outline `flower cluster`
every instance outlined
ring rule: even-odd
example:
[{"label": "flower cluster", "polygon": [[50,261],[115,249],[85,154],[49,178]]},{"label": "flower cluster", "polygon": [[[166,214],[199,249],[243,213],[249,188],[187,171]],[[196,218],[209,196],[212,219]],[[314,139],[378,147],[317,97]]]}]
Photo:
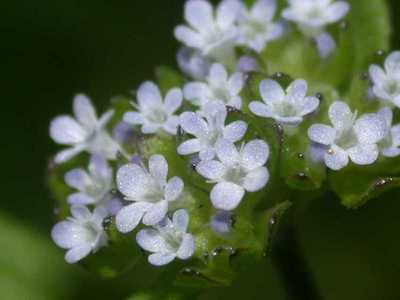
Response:
[{"label": "flower cluster", "polygon": [[[224,0],[215,8],[206,0],[188,0],[185,5],[185,19],[188,24],[176,27],[175,36],[187,46],[179,51],[179,66],[192,78],[180,86],[172,88],[164,95],[156,83],[147,81],[140,85],[129,109],[122,111],[122,121],[111,110],[98,118],[92,103],[86,96],[79,95],[72,101],[75,118],[68,116],[58,116],[50,123],[50,136],[58,144],[70,146],[55,156],[54,161],[58,165],[72,161],[75,166],[64,174],[65,185],[71,192],[67,199],[72,216],[54,226],[52,233],[53,241],[60,247],[68,250],[65,258],[67,262],[74,263],[106,246],[110,238],[103,226],[105,218],[110,218],[121,234],[136,233],[136,242],[144,250],[151,253],[147,258],[151,265],[160,266],[170,263],[176,258],[186,260],[196,256],[197,247],[204,246],[204,238],[198,240],[190,218],[196,216],[198,205],[197,200],[195,208],[188,201],[194,181],[201,182],[203,192],[207,193],[211,215],[207,227],[217,235],[228,234],[233,228],[231,216],[248,198],[246,193],[262,192],[276,174],[268,169],[274,147],[265,135],[253,132],[253,123],[262,124],[268,117],[281,129],[286,137],[298,137],[309,142],[313,159],[335,171],[343,169],[351,162],[357,165],[371,165],[381,157],[400,156],[400,125],[393,125],[394,109],[400,106],[400,52],[394,52],[387,57],[384,69],[376,65],[369,67],[373,93],[383,106],[377,111],[358,115],[345,101],[338,100],[330,103],[328,113],[324,113],[322,102],[312,91],[312,85],[304,79],[296,79],[287,85],[267,77],[265,69],[257,74],[264,76],[250,96],[245,92],[249,84],[248,72],[262,68],[252,56],[235,57],[235,47],[243,47],[252,52],[262,52],[269,42],[282,36],[286,30],[280,21],[275,21],[277,8],[274,0],[258,0],[250,7],[238,0]],[[288,7],[283,9],[282,17],[297,24],[302,33],[316,40],[321,56],[325,57],[334,51],[335,43],[326,30],[328,25],[341,20],[351,8],[345,1],[317,0],[288,0]],[[179,141],[166,151],[160,150],[144,154],[141,147],[151,139]],[[191,160],[190,177],[176,166],[176,161],[185,161]],[[314,124],[315,117],[326,114],[331,124]],[[82,152],[89,153],[88,167],[76,167],[85,157]],[[308,131],[308,138],[299,134],[304,126]],[[137,141],[128,137],[133,134],[140,136]]]}]

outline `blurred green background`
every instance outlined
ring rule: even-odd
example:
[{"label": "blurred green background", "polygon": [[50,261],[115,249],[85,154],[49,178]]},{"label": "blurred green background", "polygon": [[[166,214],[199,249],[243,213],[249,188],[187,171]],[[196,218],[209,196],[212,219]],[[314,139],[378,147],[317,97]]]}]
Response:
[{"label": "blurred green background", "polygon": [[[48,123],[54,115],[71,112],[71,101],[74,94],[81,91],[90,95],[100,110],[105,108],[111,96],[127,92],[135,88],[141,81],[152,78],[154,67],[161,64],[174,64],[177,45],[172,34],[174,26],[181,21],[183,1],[174,0],[130,1],[124,0],[114,1],[41,0],[37,1],[5,1],[0,5],[2,38],[0,49],[2,79],[1,158],[2,163],[0,213],[0,299],[83,299],[90,297],[97,299],[122,299],[127,293],[114,282],[101,281],[78,266],[68,266],[63,261],[63,253],[50,242],[49,231],[54,222],[52,201],[45,184],[46,165],[49,155],[57,149],[48,137]],[[320,201],[315,201],[296,214],[296,223],[305,255],[323,299],[346,299],[383,300],[400,299],[398,283],[400,276],[400,192],[391,192],[378,201],[372,201],[360,210],[349,211],[339,205],[339,201],[332,196]],[[257,292],[257,284],[271,292],[269,299],[283,299],[281,286],[271,268],[270,278],[254,281],[255,289],[247,299],[263,299]],[[394,27],[393,48],[400,48],[400,2],[393,0],[391,6]]]}]

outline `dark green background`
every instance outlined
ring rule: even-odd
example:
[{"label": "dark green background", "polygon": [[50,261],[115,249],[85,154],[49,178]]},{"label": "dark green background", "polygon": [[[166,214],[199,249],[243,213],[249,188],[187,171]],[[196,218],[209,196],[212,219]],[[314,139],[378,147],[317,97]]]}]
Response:
[{"label": "dark green background", "polygon": [[[115,288],[114,282],[101,282],[78,267],[65,265],[62,260],[63,253],[53,246],[48,236],[53,221],[53,204],[45,184],[47,158],[57,149],[48,136],[48,123],[54,115],[71,112],[71,99],[76,92],[84,92],[90,95],[100,110],[105,108],[111,96],[127,92],[135,88],[141,81],[152,78],[154,67],[161,64],[174,64],[177,45],[173,37],[173,28],[181,19],[183,1],[174,0],[140,1],[68,0],[42,1],[4,1],[0,6],[1,15],[0,68],[3,79],[1,85],[1,187],[0,214],[0,299],[81,299],[96,295],[96,299],[117,299],[126,292]],[[400,193],[392,192],[379,201],[373,201],[358,211],[349,211],[340,206],[337,199],[330,197],[321,202],[312,203],[308,210],[298,216],[297,221],[305,254],[324,299],[353,299],[376,300],[400,299],[399,279],[400,275]],[[394,47],[400,47],[400,4],[393,0],[392,15],[397,17],[394,27],[396,34],[393,38]],[[280,285],[265,282],[273,295],[281,295]],[[268,299],[280,300],[282,296],[272,296]]]}]

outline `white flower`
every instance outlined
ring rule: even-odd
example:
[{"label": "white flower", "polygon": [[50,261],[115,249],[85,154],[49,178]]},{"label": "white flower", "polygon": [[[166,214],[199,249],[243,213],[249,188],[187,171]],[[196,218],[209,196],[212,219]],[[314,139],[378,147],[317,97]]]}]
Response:
[{"label": "white flower", "polygon": [[89,172],[80,168],[71,170],[65,174],[65,181],[67,185],[79,191],[70,195],[68,199],[69,204],[74,205],[94,205],[98,206],[101,205],[107,207],[108,202],[111,200],[110,192],[113,184],[113,174],[112,170],[108,165],[106,159],[101,155],[95,154],[91,157],[88,169]]},{"label": "white flower", "polygon": [[201,54],[201,52],[195,49],[190,48],[186,47],[182,47],[178,52],[177,56],[177,60],[179,67],[182,71],[182,72],[191,77],[197,80],[201,80],[205,79],[209,72],[212,63],[209,58]]},{"label": "white flower", "polygon": [[347,2],[343,1],[323,0],[288,0],[290,6],[282,11],[282,16],[287,20],[295,22],[303,33],[307,36],[315,39],[321,57],[325,58],[331,54],[336,47],[336,43],[330,34],[324,31],[327,25],[338,22],[340,20],[348,13],[350,6]]},{"label": "white flower", "polygon": [[106,210],[102,208],[96,208],[92,213],[84,206],[72,206],[71,211],[72,217],[55,225],[52,230],[51,235],[54,242],[60,247],[68,250],[65,256],[65,260],[69,263],[75,263],[87,256],[91,252],[95,253],[99,248],[107,245],[107,236],[103,228],[102,223],[107,214]]},{"label": "white flower", "polygon": [[321,33],[327,25],[338,22],[340,20],[348,13],[350,6],[347,2],[343,1],[323,0],[288,0],[289,6],[282,13],[283,18],[296,23],[306,36],[315,37]]},{"label": "white flower", "polygon": [[145,250],[154,253],[148,256],[148,260],[152,265],[161,266],[168,264],[176,258],[184,260],[189,259],[194,254],[195,248],[195,242],[193,236],[187,233],[187,229],[189,221],[189,217],[186,211],[182,209],[175,212],[173,216],[172,221],[167,217],[151,229],[144,229],[139,231],[136,237],[138,245]]},{"label": "white flower", "polygon": [[261,190],[267,183],[269,179],[269,173],[265,165],[269,156],[269,147],[263,140],[254,140],[249,142],[241,147],[239,152],[235,145],[229,141],[222,139],[216,144],[216,152],[219,160],[202,161],[197,165],[196,169],[199,174],[207,178],[212,183],[217,183],[213,188],[210,195],[211,200],[215,208],[227,211],[235,209],[240,203],[246,191],[251,192],[255,192]]},{"label": "white flower", "polygon": [[260,53],[266,46],[269,41],[274,40],[282,36],[284,30],[282,24],[274,23],[273,20],[276,10],[276,4],[275,0],[257,0],[250,10],[248,9],[245,4],[242,5],[242,9],[238,19],[239,35],[238,44],[246,46]]},{"label": "white flower", "polygon": [[244,74],[239,72],[235,73],[229,77],[224,66],[220,64],[213,64],[211,68],[206,82],[191,82],[185,85],[184,92],[185,99],[189,100],[193,104],[201,108],[210,101],[218,100],[223,102],[227,105],[241,110],[242,100],[240,96],[240,93],[243,88],[245,81]]},{"label": "white flower", "polygon": [[227,111],[225,105],[220,102],[209,102],[204,108],[205,117],[202,117],[199,113],[191,112],[184,112],[180,117],[180,125],[184,131],[196,137],[182,143],[177,149],[178,154],[183,155],[198,153],[201,160],[209,160],[214,158],[215,154],[215,145],[218,140],[222,138],[226,139],[232,142],[236,142],[241,140],[247,131],[247,123],[243,121],[235,121],[226,126],[225,127],[225,122],[227,115]]},{"label": "white flower", "polygon": [[125,233],[132,231],[138,225],[141,219],[145,225],[154,225],[161,221],[167,214],[170,202],[177,200],[183,191],[184,183],[179,177],[173,177],[167,181],[168,167],[167,160],[161,155],[154,155],[149,158],[148,170],[143,167],[136,164],[129,164],[120,168],[117,173],[117,184],[119,189],[127,201],[133,201],[134,203],[126,206],[121,209],[116,216],[116,224],[119,231]]},{"label": "white flower", "polygon": [[380,67],[376,65],[370,66],[369,71],[373,84],[373,93],[380,99],[396,106],[400,108],[400,51],[395,51],[388,56],[385,61],[384,66],[385,71]]},{"label": "white flower", "polygon": [[118,145],[105,130],[105,127],[113,115],[113,111],[109,111],[102,115],[100,119],[97,118],[96,112],[89,98],[83,95],[79,95],[74,98],[73,104],[73,108],[76,119],[65,115],[54,118],[50,125],[50,136],[58,144],[72,146],[68,149],[60,152],[55,157],[55,163],[62,163],[67,161],[84,150],[90,153],[99,153],[103,155],[108,159],[115,159],[119,149]]},{"label": "white flower", "polygon": [[152,82],[144,82],[139,88],[137,95],[137,105],[134,104],[138,111],[136,112],[127,112],[124,116],[124,121],[133,125],[141,125],[141,130],[143,134],[153,134],[162,129],[169,134],[174,135],[177,133],[178,119],[174,114],[180,107],[182,103],[182,92],[180,89],[176,88],[170,90],[163,101],[159,88]]},{"label": "white flower", "polygon": [[188,47],[200,50],[204,56],[219,57],[225,55],[232,51],[234,42],[237,37],[237,28],[234,24],[241,6],[238,0],[225,0],[220,3],[215,11],[210,3],[204,0],[190,0],[185,3],[184,17],[189,26],[183,25],[177,26],[175,30],[175,37]]},{"label": "white flower", "polygon": [[393,117],[393,113],[391,109],[387,107],[381,109],[377,114],[383,117],[386,121],[387,127],[387,131],[385,137],[379,144],[381,151],[382,155],[386,157],[395,157],[400,155],[400,124],[396,125],[392,127]]},{"label": "white flower", "polygon": [[264,103],[257,101],[251,102],[249,106],[250,111],[256,115],[262,117],[271,118],[284,125],[291,125],[295,126],[303,121],[303,117],[315,111],[319,105],[319,100],[315,97],[306,96],[308,87],[306,80],[296,80],[287,88],[286,93],[276,81],[267,79],[269,80],[263,80],[260,84],[260,93]]},{"label": "white flower", "polygon": [[330,106],[329,113],[329,117],[334,127],[321,124],[315,124],[309,128],[308,133],[309,138],[314,142],[325,146],[324,160],[327,167],[333,170],[339,170],[345,167],[348,163],[350,158],[355,164],[362,165],[368,165],[374,163],[377,159],[379,154],[378,143],[385,137],[387,130],[386,120],[381,116],[377,114],[365,114],[356,120],[357,113],[352,113],[348,105],[342,101],[337,101]]}]

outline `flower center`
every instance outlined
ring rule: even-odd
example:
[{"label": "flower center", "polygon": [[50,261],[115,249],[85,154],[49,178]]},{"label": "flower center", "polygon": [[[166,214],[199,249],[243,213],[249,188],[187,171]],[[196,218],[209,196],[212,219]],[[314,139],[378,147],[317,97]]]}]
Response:
[{"label": "flower center", "polygon": [[153,108],[146,116],[149,121],[153,123],[160,124],[161,124],[165,123],[168,117],[164,110],[160,108]]},{"label": "flower center", "polygon": [[282,117],[292,117],[297,116],[297,111],[294,105],[286,101],[285,101],[274,104],[273,106],[276,113],[278,115]]},{"label": "flower center", "polygon": [[244,177],[246,176],[247,172],[238,164],[234,166],[229,168],[225,174],[224,177],[225,180],[230,182],[235,183],[240,185],[241,184]]},{"label": "flower center", "polygon": [[358,145],[358,139],[356,134],[353,128],[351,126],[351,128],[344,130],[340,133],[336,140],[336,144],[342,148],[345,149],[349,149],[353,147]]},{"label": "flower center", "polygon": [[396,80],[391,80],[389,81],[388,81],[385,87],[386,92],[390,95],[392,96],[396,96],[396,95],[400,94],[400,82]]}]

